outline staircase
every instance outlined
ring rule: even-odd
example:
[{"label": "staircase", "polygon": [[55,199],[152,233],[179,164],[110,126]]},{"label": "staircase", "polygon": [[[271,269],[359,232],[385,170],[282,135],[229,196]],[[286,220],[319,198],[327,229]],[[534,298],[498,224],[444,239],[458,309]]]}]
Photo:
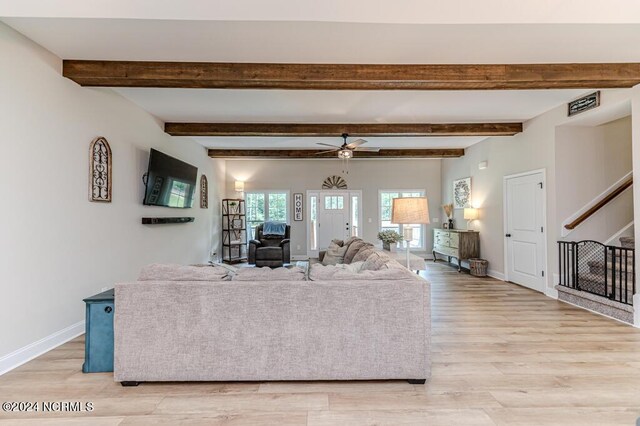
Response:
[{"label": "staircase", "polygon": [[620,237],[620,246],[607,246],[595,241],[567,242],[559,242],[560,256],[560,283],[556,286],[559,299],[606,315],[633,324],[633,296],[635,292],[635,254],[633,237]]}]

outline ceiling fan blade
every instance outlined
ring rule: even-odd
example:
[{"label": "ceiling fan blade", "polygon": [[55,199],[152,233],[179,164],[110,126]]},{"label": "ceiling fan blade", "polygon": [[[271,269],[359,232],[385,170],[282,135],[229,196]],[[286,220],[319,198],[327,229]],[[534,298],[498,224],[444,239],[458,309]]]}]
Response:
[{"label": "ceiling fan blade", "polygon": [[318,155],[330,153],[335,153],[339,151],[339,149],[334,150],[322,151],[314,153],[314,155]]},{"label": "ceiling fan blade", "polygon": [[357,148],[353,151],[360,152],[378,152],[382,149],[381,148],[365,147],[360,147],[358,148]]},{"label": "ceiling fan blade", "polygon": [[318,145],[326,146],[331,147],[337,149],[341,149],[341,146],[334,145],[323,143],[315,143]]},{"label": "ceiling fan blade", "polygon": [[346,145],[347,148],[352,149],[357,147],[368,142],[367,140],[362,139],[358,139]]}]

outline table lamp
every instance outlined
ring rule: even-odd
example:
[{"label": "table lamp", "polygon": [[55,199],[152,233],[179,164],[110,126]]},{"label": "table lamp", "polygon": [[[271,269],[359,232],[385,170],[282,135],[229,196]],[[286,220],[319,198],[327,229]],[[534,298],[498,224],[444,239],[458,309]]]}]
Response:
[{"label": "table lamp", "polygon": [[[417,224],[430,224],[429,218],[428,201],[426,197],[402,197],[392,199],[392,208],[391,223],[396,224],[412,225]],[[406,226],[403,233],[406,243],[407,269],[410,269],[409,252],[410,254],[410,243],[413,238],[413,228],[410,226]]]},{"label": "table lamp", "polygon": [[470,224],[471,221],[479,219],[478,218],[478,209],[474,208],[464,208],[464,219],[467,220],[467,230],[469,230]]}]

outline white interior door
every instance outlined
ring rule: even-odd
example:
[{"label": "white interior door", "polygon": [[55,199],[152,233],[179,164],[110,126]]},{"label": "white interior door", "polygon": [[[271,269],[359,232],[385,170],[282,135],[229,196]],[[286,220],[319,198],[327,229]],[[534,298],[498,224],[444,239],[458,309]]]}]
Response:
[{"label": "white interior door", "polygon": [[318,243],[320,250],[328,247],[331,239],[347,239],[350,235],[350,198],[348,192],[329,192],[321,191],[320,196],[318,214],[318,222],[317,226],[318,234]]},{"label": "white interior door", "polygon": [[545,258],[544,235],[544,176],[542,172],[535,173],[505,178],[505,204],[506,274],[507,280],[530,288],[539,291],[544,292],[544,276]]}]

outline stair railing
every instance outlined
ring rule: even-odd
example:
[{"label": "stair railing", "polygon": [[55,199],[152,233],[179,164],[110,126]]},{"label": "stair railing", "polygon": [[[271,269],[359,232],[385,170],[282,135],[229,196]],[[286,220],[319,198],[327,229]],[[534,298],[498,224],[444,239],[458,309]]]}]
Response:
[{"label": "stair railing", "polygon": [[576,242],[558,241],[559,249],[559,285],[600,296],[624,304],[632,305],[635,292],[635,249],[629,248],[605,245],[596,241],[587,240]]},{"label": "stair railing", "polygon": [[628,177],[630,178],[624,181],[586,211],[564,227],[569,230],[572,230],[578,226],[610,202],[627,189],[632,186],[633,182],[633,177]]}]

